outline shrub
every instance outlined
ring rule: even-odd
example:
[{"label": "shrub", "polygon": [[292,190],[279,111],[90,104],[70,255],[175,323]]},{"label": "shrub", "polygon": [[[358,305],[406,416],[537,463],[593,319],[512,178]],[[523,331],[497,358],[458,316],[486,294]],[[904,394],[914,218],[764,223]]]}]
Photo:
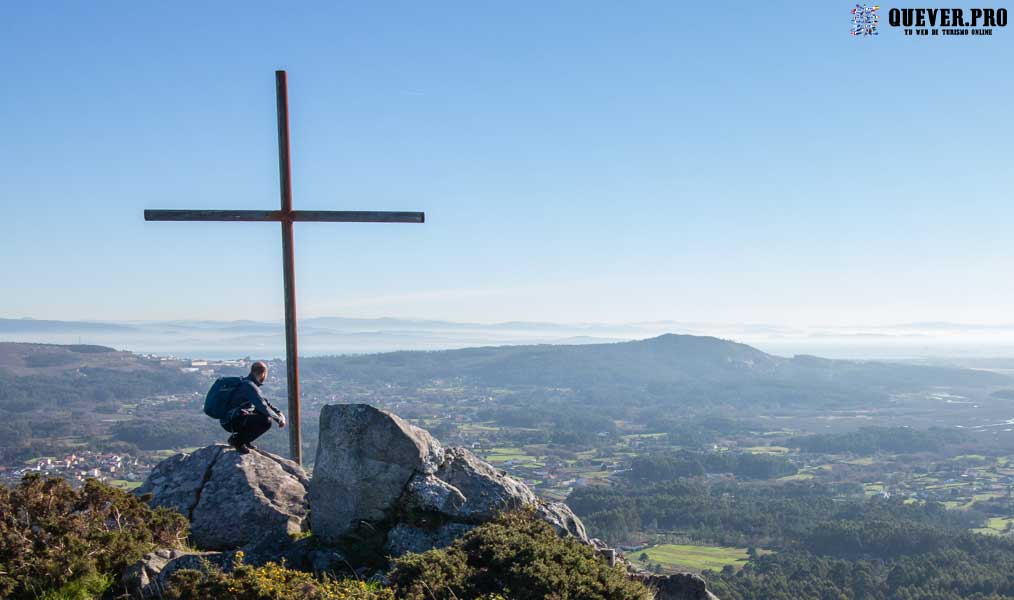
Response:
[{"label": "shrub", "polygon": [[188,535],[188,524],[182,516],[168,509],[152,509],[131,494],[93,480],[88,480],[81,489],[75,490],[62,478],[46,478],[33,474],[24,477],[15,488],[0,487],[0,597],[15,600],[34,600],[51,592],[55,598],[80,596],[95,587],[103,576],[117,573],[157,547],[178,547]]},{"label": "shrub", "polygon": [[227,573],[208,564],[203,570],[184,569],[173,573],[169,580],[168,588],[162,594],[163,600],[205,600],[213,598],[226,598],[236,600],[395,600],[390,590],[357,580],[337,580],[330,578],[317,579],[311,574],[286,568],[276,563],[268,563],[260,567],[245,565],[241,551],[237,556],[233,570]]},{"label": "shrub", "polygon": [[412,600],[458,600],[493,597],[500,594],[513,600],[645,600],[652,597],[645,587],[628,579],[621,567],[611,567],[588,546],[571,539],[560,538],[550,525],[534,518],[530,512],[516,512],[479,526],[456,541],[448,548],[407,555],[395,561],[390,581],[397,597]]},{"label": "shrub", "polygon": [[92,573],[69,582],[57,589],[49,591],[42,595],[40,600],[92,600],[99,597],[112,586],[114,579],[111,574],[104,574]]}]

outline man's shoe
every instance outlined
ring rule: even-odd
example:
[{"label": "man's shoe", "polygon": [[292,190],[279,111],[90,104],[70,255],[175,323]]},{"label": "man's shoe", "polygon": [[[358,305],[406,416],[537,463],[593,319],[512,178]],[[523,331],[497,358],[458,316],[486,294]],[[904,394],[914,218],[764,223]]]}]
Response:
[{"label": "man's shoe", "polygon": [[234,433],[235,434],[230,435],[227,441],[228,445],[234,448],[236,448],[237,436],[239,435]]},{"label": "man's shoe", "polygon": [[244,446],[246,449],[251,450],[257,450],[258,448],[251,443],[245,443]]},{"label": "man's shoe", "polygon": [[245,455],[250,453],[250,449],[245,445],[240,445],[235,447],[237,453]]}]

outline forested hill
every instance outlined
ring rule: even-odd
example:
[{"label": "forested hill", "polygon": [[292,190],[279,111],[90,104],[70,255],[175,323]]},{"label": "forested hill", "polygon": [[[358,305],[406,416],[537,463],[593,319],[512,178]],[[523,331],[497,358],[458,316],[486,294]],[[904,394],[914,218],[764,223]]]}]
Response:
[{"label": "forested hill", "polygon": [[787,358],[770,355],[747,345],[711,337],[669,334],[645,340],[606,344],[514,346],[488,347],[429,352],[399,352],[370,355],[306,358],[300,366],[309,373],[369,383],[384,381],[411,385],[429,379],[461,379],[478,385],[560,387],[582,392],[591,399],[601,394],[606,401],[622,390],[633,400],[675,402],[705,399],[744,402],[815,405],[865,403],[887,400],[888,394],[924,390],[932,386],[980,388],[1009,384],[1012,378],[992,372],[863,361],[831,360],[808,356]]}]

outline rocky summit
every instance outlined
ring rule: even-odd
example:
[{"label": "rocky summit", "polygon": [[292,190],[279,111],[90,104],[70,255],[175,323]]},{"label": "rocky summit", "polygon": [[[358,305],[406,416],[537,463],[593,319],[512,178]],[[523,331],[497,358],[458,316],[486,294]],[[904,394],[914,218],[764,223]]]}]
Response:
[{"label": "rocky summit", "polygon": [[[598,540],[589,540],[582,523],[564,503],[541,501],[524,483],[499,471],[464,448],[444,447],[428,433],[393,414],[364,404],[326,405],[321,412],[319,441],[312,479],[296,463],[259,450],[243,455],[224,445],[214,445],[163,460],[135,493],[149,498],[152,505],[175,508],[191,521],[191,551],[162,549],[152,553],[123,573],[122,583],[140,597],[156,596],[172,572],[208,562],[228,569],[241,548],[250,564],[283,561],[292,568],[318,572],[334,572],[354,568],[356,576],[371,573],[383,579],[389,558],[445,546],[503,511],[524,509],[548,523],[560,534],[593,546],[612,563],[616,554]],[[645,583],[658,600],[714,600],[701,578],[684,574],[657,576],[639,572],[627,563],[628,575]],[[297,535],[311,530],[313,536]]]},{"label": "rocky summit", "polygon": [[152,494],[151,505],[174,508],[189,519],[191,524],[191,542],[195,547],[206,550],[229,550],[261,542],[266,538],[280,539],[303,530],[308,512],[306,489],[309,481],[304,471],[295,463],[266,452],[256,451],[243,455],[225,445],[213,445],[188,454],[179,454],[159,463],[135,494]]},{"label": "rocky summit", "polygon": [[320,418],[320,434],[309,498],[313,509],[310,521],[313,534],[328,543],[342,545],[352,543],[382,546],[384,554],[392,556],[444,546],[476,525],[492,519],[498,512],[528,507],[562,533],[589,542],[583,525],[565,504],[543,502],[522,482],[499,471],[462,448],[445,448],[427,432],[406,422],[394,414],[363,404],[324,406]]}]

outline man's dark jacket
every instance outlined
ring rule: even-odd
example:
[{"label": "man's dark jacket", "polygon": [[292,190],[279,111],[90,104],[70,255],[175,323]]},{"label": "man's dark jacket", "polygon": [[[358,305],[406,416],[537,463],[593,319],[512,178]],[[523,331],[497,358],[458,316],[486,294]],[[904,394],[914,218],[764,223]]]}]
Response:
[{"label": "man's dark jacket", "polygon": [[260,389],[261,384],[252,375],[244,377],[239,387],[234,394],[225,417],[219,421],[224,428],[242,411],[247,413],[258,412],[273,420],[277,421],[280,417],[279,411],[266,400]]}]

